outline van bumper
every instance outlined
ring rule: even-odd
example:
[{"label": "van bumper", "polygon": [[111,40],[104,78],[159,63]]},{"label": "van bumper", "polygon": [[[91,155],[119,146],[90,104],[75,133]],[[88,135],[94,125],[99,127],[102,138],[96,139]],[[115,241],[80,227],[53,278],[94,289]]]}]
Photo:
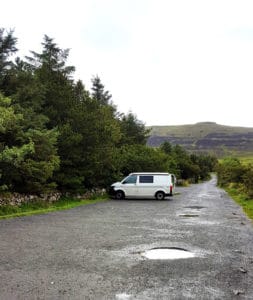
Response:
[{"label": "van bumper", "polygon": [[116,190],[115,192],[114,187],[110,186],[109,190],[108,191],[109,196],[114,197],[116,193]]},{"label": "van bumper", "polygon": [[166,193],[165,195],[166,197],[171,196],[173,196],[173,193],[171,191],[170,193]]}]

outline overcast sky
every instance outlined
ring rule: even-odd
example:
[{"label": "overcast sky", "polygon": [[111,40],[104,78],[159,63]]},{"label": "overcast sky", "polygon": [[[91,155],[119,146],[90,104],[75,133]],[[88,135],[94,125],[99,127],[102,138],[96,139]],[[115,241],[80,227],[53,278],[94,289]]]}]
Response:
[{"label": "overcast sky", "polygon": [[239,0],[71,0],[36,0],[1,0],[0,26],[7,29],[14,28],[18,40],[19,56],[29,55],[29,50],[40,51],[44,34],[51,36],[62,49],[71,48],[68,63],[76,67],[75,78],[83,81],[86,87],[90,88],[90,79],[97,74],[111,93],[119,111],[124,112],[132,111],[147,125],[166,125],[189,124],[204,121],[213,121],[221,124],[253,127],[253,0]]}]

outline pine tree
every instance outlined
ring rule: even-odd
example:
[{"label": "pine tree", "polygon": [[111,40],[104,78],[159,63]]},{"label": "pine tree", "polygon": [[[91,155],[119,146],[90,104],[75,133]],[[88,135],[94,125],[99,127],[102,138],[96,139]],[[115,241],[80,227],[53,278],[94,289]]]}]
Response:
[{"label": "pine tree", "polygon": [[112,96],[110,95],[109,91],[105,91],[104,85],[102,83],[99,77],[97,76],[96,76],[92,78],[92,94],[91,92],[92,97],[96,100],[102,105],[108,105],[110,104],[110,100]]},{"label": "pine tree", "polygon": [[41,192],[49,188],[56,187],[52,180],[53,172],[59,167],[59,158],[57,154],[56,142],[58,134],[56,130],[38,129],[28,129],[23,125],[25,124],[23,115],[15,111],[15,108],[12,104],[10,99],[5,97],[0,94],[0,176],[1,180],[0,189],[23,192]]},{"label": "pine tree", "polygon": [[57,46],[58,45],[52,41],[54,40],[46,35],[45,34],[43,44],[42,42],[43,49],[42,53],[31,51],[33,57],[26,57],[29,64],[37,81],[42,88],[44,95],[44,99],[40,110],[50,119],[48,125],[50,129],[65,123],[68,118],[69,111],[74,103],[73,82],[71,76],[75,69],[73,66],[66,66],[66,62],[69,54],[69,49],[63,50]]},{"label": "pine tree", "polygon": [[13,55],[17,52],[16,44],[18,39],[13,36],[13,30],[8,31],[4,30],[6,29],[0,28],[0,92],[5,93],[5,91],[9,81],[10,72],[12,67],[13,67],[13,63],[10,58]]},{"label": "pine tree", "polygon": [[120,140],[121,145],[131,145],[138,144],[145,145],[146,143],[149,131],[145,127],[144,123],[137,119],[137,117],[131,112],[126,115],[123,115],[120,122],[121,129],[122,135],[121,142]]}]

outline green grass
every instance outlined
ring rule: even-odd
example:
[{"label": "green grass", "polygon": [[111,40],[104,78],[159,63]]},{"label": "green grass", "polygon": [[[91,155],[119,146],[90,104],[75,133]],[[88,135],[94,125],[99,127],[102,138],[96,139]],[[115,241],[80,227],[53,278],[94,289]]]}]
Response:
[{"label": "green grass", "polygon": [[253,156],[252,155],[250,156],[239,157],[240,162],[244,165],[253,164]]},{"label": "green grass", "polygon": [[239,192],[237,189],[233,188],[227,188],[225,189],[228,193],[235,201],[237,203],[242,207],[244,211],[247,215],[249,218],[253,220],[253,199],[248,199],[245,194]]},{"label": "green grass", "polygon": [[227,158],[233,157],[238,159],[243,165],[253,164],[253,156],[251,151],[250,153],[246,153],[242,154],[238,153],[233,153],[229,156],[225,156],[221,158],[220,158],[217,160],[221,163],[223,163],[223,161]]},{"label": "green grass", "polygon": [[38,214],[43,214],[60,210],[65,210],[84,205],[92,204],[94,203],[106,201],[108,197],[104,196],[105,197],[100,197],[93,199],[84,199],[86,200],[71,198],[62,198],[58,201],[50,204],[51,203],[40,202],[25,204],[20,205],[22,206],[11,206],[9,205],[0,207],[0,219],[6,219],[16,217],[26,216]]}]

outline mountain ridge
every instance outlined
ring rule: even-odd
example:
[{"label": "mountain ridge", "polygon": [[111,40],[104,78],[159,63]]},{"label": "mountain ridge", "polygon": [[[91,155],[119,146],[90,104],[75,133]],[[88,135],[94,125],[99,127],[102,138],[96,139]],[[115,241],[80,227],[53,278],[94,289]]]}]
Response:
[{"label": "mountain ridge", "polygon": [[149,126],[146,128],[150,129],[150,135],[148,139],[147,144],[152,147],[159,147],[163,142],[167,141],[174,145],[178,144],[182,146],[187,150],[194,152],[211,152],[219,156],[222,156],[229,153],[253,153],[253,127],[231,126],[218,124],[214,122],[206,121],[208,122],[199,122],[194,124],[178,125],[172,125],[168,126],[164,125],[159,126]]}]

